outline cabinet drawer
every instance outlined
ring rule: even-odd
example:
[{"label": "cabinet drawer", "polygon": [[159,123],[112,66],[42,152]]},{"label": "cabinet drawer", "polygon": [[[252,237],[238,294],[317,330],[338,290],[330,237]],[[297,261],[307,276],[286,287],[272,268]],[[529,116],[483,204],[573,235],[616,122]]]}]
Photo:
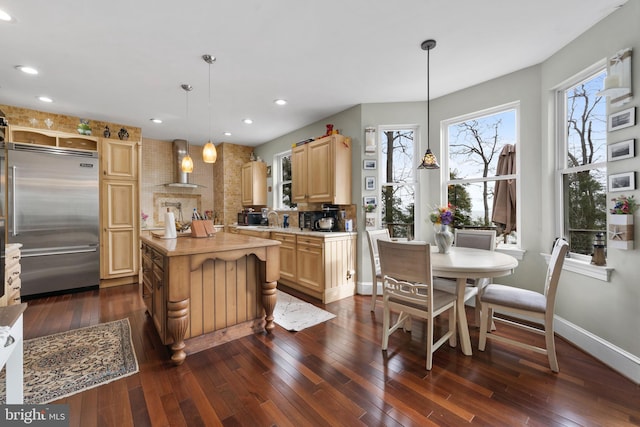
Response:
[{"label": "cabinet drawer", "polygon": [[299,247],[302,246],[300,245],[305,246],[317,248],[322,248],[324,241],[324,239],[322,238],[306,236],[297,236],[297,243]]},{"label": "cabinet drawer", "polygon": [[296,235],[294,234],[285,233],[281,233],[274,232],[271,236],[272,239],[277,240],[284,243],[295,244],[296,242]]}]

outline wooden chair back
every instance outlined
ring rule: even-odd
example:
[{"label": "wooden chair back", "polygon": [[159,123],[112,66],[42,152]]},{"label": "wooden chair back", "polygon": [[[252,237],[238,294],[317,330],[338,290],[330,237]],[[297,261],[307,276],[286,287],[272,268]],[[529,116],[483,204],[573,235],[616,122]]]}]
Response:
[{"label": "wooden chair back", "polygon": [[376,277],[381,277],[380,272],[380,268],[379,253],[378,248],[377,241],[380,240],[390,241],[390,235],[388,229],[384,228],[385,229],[373,230],[367,230],[368,243],[369,247],[370,256],[371,264],[372,280],[375,281]]},{"label": "wooden chair back", "polygon": [[547,312],[553,313],[554,311],[557,289],[562,268],[569,247],[568,242],[562,239],[558,239],[555,243],[548,266],[545,281],[544,294],[546,297],[546,302]]}]

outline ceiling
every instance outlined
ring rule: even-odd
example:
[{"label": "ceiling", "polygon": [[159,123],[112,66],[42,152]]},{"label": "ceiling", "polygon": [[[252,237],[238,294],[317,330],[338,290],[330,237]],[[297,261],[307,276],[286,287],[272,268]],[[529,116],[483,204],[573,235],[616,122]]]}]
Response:
[{"label": "ceiling", "polygon": [[[627,0],[541,0],[525,2],[509,0],[332,0],[316,1],[284,0],[193,0],[186,2],[159,0],[114,0],[97,2],[82,0],[37,1],[0,0],[0,8],[14,16],[15,22],[0,22],[0,39],[3,45],[0,63],[0,103],[139,127],[145,137],[167,140],[183,138],[198,146],[209,140],[209,84],[211,80],[211,136],[214,142],[258,145],[360,103],[420,101],[426,99],[426,53],[419,46],[427,38],[437,39],[437,46],[430,53],[430,91],[431,99],[541,62],[609,14]],[[38,76],[25,75],[14,68],[18,65],[31,65],[39,70]],[[211,67],[200,57],[208,53],[218,58]],[[46,105],[36,98],[44,94],[55,101]],[[277,106],[272,102],[279,97],[288,100],[287,106]],[[184,83],[194,86],[188,96],[179,86]],[[163,124],[151,124],[150,118],[162,118]],[[241,122],[247,116],[255,122],[249,126]]]}]

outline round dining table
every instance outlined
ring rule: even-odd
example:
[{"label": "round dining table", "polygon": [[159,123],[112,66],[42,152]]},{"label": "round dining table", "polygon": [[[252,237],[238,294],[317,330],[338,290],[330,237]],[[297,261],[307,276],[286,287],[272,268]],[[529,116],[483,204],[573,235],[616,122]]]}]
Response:
[{"label": "round dining table", "polygon": [[467,319],[464,304],[464,289],[467,284],[467,279],[489,278],[510,275],[518,265],[518,260],[512,256],[499,252],[472,248],[456,247],[450,248],[449,253],[443,254],[438,252],[437,247],[432,246],[431,256],[432,272],[433,276],[456,279],[457,285],[456,293],[457,297],[457,306],[460,343],[463,354],[471,356],[472,351]]}]

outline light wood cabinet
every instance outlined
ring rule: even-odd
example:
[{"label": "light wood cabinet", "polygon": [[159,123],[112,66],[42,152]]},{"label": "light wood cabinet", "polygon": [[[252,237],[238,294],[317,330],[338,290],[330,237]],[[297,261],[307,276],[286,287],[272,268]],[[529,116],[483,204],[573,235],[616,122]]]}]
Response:
[{"label": "light wood cabinet", "polygon": [[293,234],[285,233],[271,232],[271,238],[281,242],[280,251],[280,278],[286,280],[295,281],[297,268],[296,269],[297,257],[296,236]]},{"label": "light wood cabinet", "polygon": [[139,144],[135,142],[107,139],[102,139],[101,150],[100,149],[102,174],[105,179],[137,180],[138,176],[139,164],[138,156],[139,148]]},{"label": "light wood cabinet", "polygon": [[290,287],[327,303],[355,294],[355,286],[356,234],[328,233],[324,236],[312,236],[302,233],[282,233],[272,232],[272,239],[281,241],[280,278],[279,282]]},{"label": "light wood cabinet", "polygon": [[242,167],[241,176],[241,197],[243,206],[266,206],[267,202],[266,166],[266,163],[259,161],[246,162]]},{"label": "light wood cabinet", "polygon": [[292,149],[292,198],[294,202],[315,203],[351,204],[351,159],[352,153],[351,140],[341,135],[330,135]]},{"label": "light wood cabinet", "polygon": [[138,216],[139,206],[139,146],[137,142],[103,139],[101,143],[101,193],[100,197],[101,215],[101,253],[100,274],[102,287],[138,282],[139,260],[138,250],[139,240],[139,220]]},{"label": "light wood cabinet", "polygon": [[165,285],[165,258],[157,251],[148,245],[142,244],[143,281],[140,290],[142,298],[146,305],[147,311],[153,320],[160,337],[164,342],[166,339],[166,328]]},{"label": "light wood cabinet", "polygon": [[321,294],[324,288],[324,282],[323,267],[324,263],[323,254],[323,239],[319,238],[303,236],[297,236],[297,283],[313,292]]},{"label": "light wood cabinet", "polygon": [[16,126],[11,126],[10,131],[11,135],[10,142],[22,144],[30,144],[53,147],[72,149],[97,151],[99,138],[90,136],[72,134],[55,131],[40,129],[28,128]]},{"label": "light wood cabinet", "polygon": [[22,303],[21,302],[21,281],[20,277],[21,273],[21,266],[20,262],[21,256],[20,244],[10,244],[6,246],[5,261],[5,272],[4,283],[5,289],[4,296],[0,300],[0,306],[8,306]]}]

